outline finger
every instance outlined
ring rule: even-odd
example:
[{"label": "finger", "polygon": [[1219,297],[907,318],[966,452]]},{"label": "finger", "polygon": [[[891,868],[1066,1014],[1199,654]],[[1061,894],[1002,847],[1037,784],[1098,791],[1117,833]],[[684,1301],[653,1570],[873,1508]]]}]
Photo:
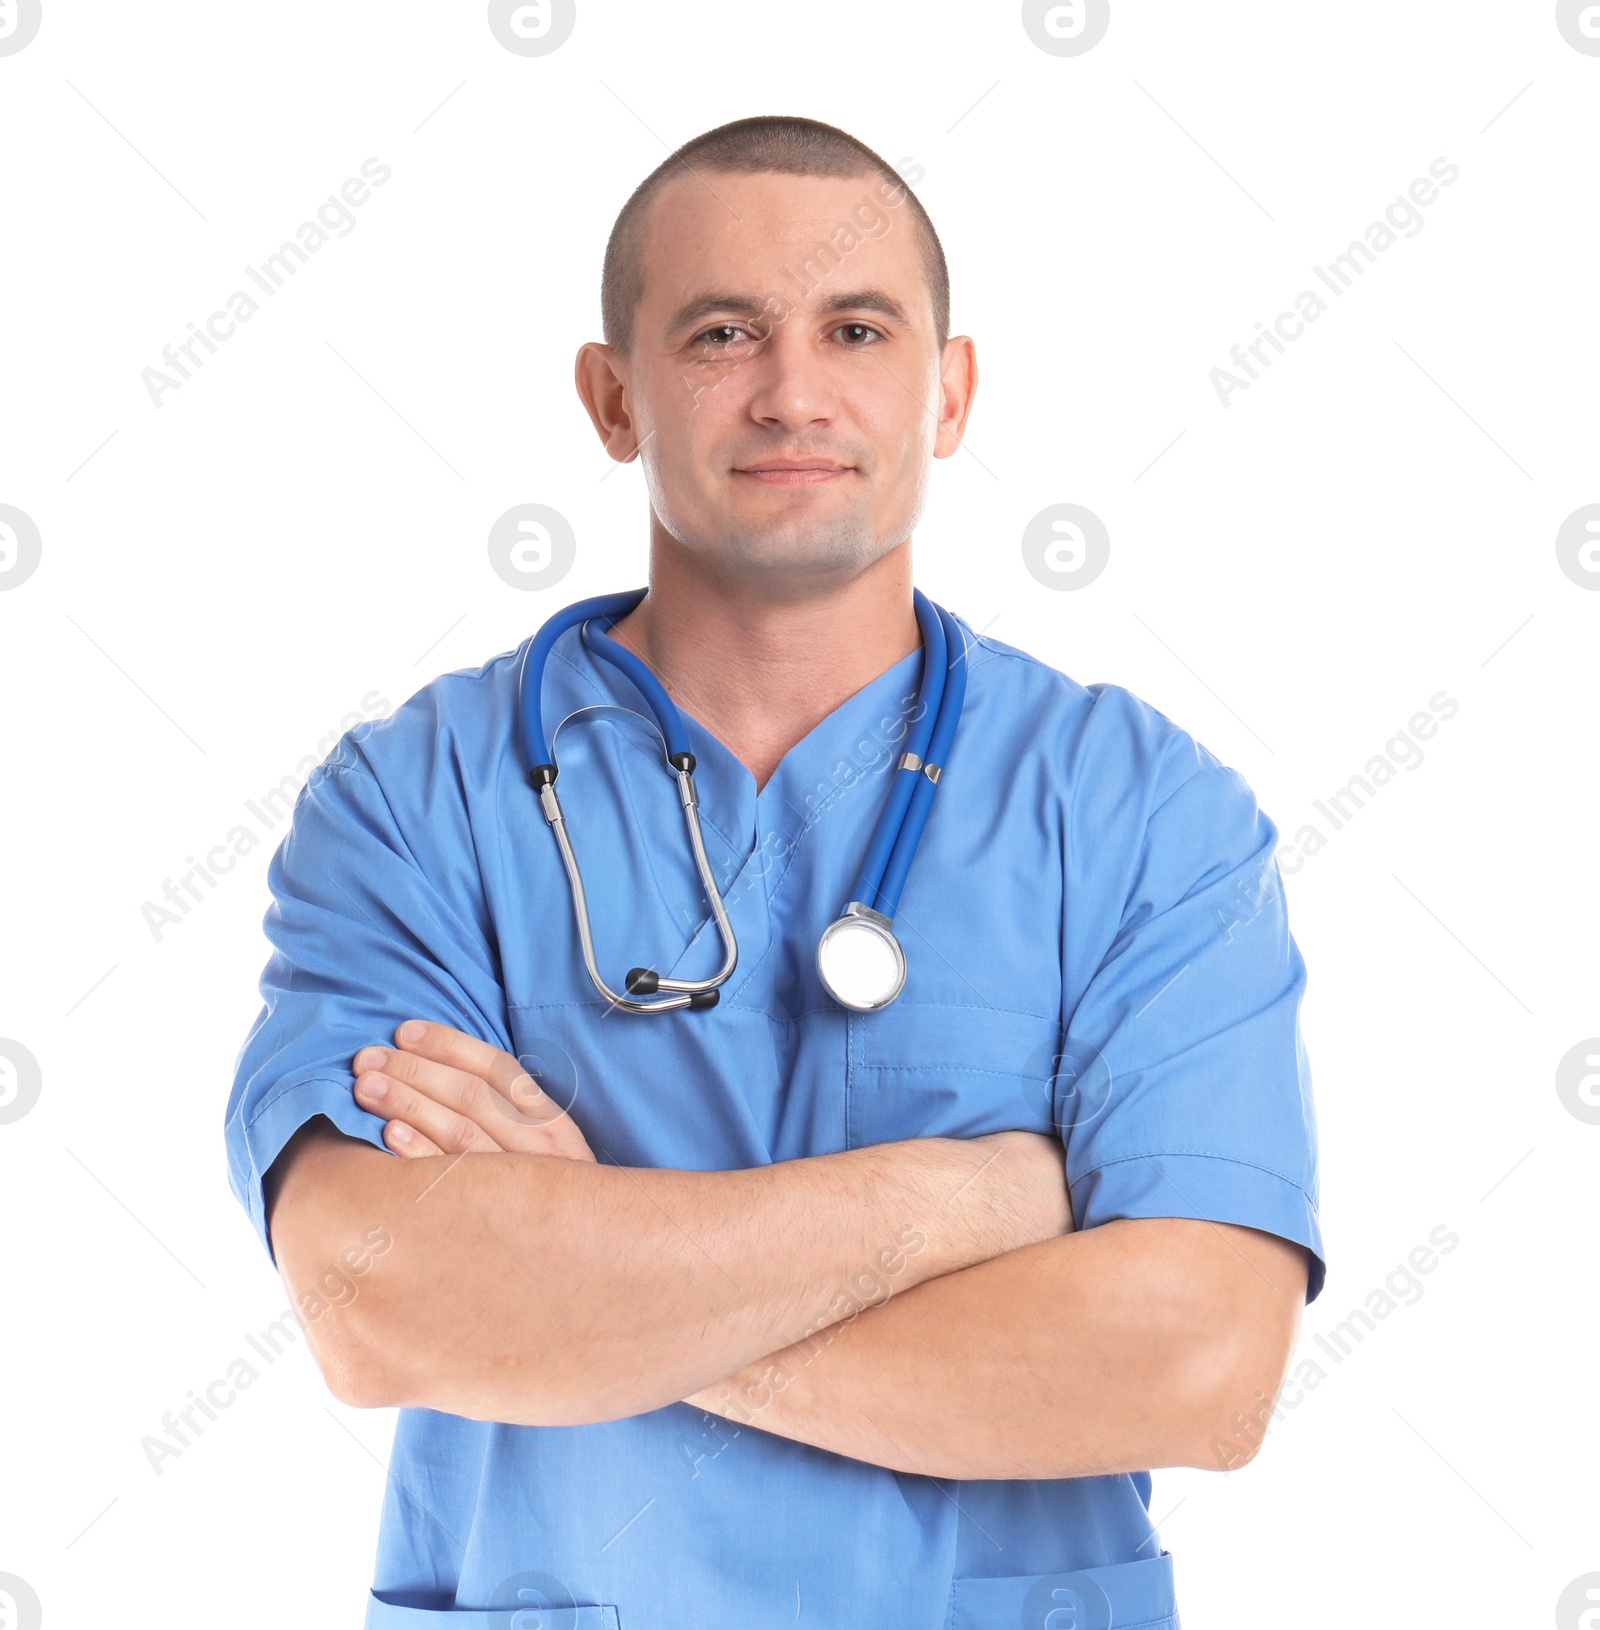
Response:
[{"label": "finger", "polygon": [[449,1026],[409,1020],[396,1031],[403,1044],[383,1055],[380,1049],[368,1049],[357,1061],[364,1064],[367,1053],[388,1057],[382,1068],[441,1094],[459,1112],[474,1120],[506,1150],[591,1161],[596,1157],[566,1107],[547,1094],[536,1079],[511,1054]]},{"label": "finger", "polygon": [[452,1026],[415,1019],[401,1023],[396,1032],[396,1044],[406,1051],[450,1065],[486,1080],[496,1059],[510,1056],[493,1045]]},{"label": "finger", "polygon": [[357,1054],[352,1066],[356,1074],[376,1072],[406,1084],[445,1107],[481,1126],[493,1138],[511,1115],[511,1106],[492,1091],[483,1080],[462,1070],[396,1049],[370,1045]]},{"label": "finger", "polygon": [[355,1070],[359,1074],[375,1071],[394,1081],[401,1081],[474,1124],[502,1149],[521,1148],[517,1135],[531,1129],[531,1123],[488,1083],[459,1069],[388,1046],[364,1046],[355,1057]]},{"label": "finger", "polygon": [[384,1141],[391,1151],[405,1158],[413,1158],[425,1155],[444,1155],[445,1151],[441,1149],[422,1133],[416,1131],[401,1120],[392,1120],[387,1123],[384,1130]]},{"label": "finger", "polygon": [[[487,1082],[511,1111],[533,1127],[543,1125],[565,1113],[565,1107],[549,1097],[537,1081],[511,1053],[450,1026],[412,1019],[399,1026],[395,1037],[402,1055],[420,1057],[454,1070],[470,1080]],[[454,1106],[470,1114],[464,1101]]]},{"label": "finger", "polygon": [[355,1081],[355,1097],[370,1113],[401,1122],[430,1140],[440,1152],[498,1151],[503,1147],[473,1121],[443,1105],[427,1094],[382,1072],[366,1071]]}]

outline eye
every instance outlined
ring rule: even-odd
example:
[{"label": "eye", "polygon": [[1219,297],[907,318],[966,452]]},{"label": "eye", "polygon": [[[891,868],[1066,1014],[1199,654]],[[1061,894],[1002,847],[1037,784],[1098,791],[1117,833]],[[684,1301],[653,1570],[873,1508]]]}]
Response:
[{"label": "eye", "polygon": [[[840,325],[835,333],[851,333],[876,336],[879,341],[884,338],[883,333],[870,325],[859,321],[852,321]],[[873,348],[865,343],[852,341],[847,344],[847,348],[860,349]]]},{"label": "eye", "polygon": [[[695,339],[695,344],[708,344],[713,348],[728,348],[742,339],[749,338],[745,331],[732,324],[719,324],[701,332]],[[713,336],[730,336],[725,339],[713,338]]]}]

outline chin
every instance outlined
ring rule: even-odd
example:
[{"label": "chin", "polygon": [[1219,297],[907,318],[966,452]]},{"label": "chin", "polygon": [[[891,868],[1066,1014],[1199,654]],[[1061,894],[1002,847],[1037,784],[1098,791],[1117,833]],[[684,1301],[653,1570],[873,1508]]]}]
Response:
[{"label": "chin", "polygon": [[810,528],[798,536],[788,527],[756,532],[744,532],[723,538],[717,553],[746,570],[788,573],[807,576],[845,574],[862,569],[886,552],[888,547],[854,529],[818,532]]}]

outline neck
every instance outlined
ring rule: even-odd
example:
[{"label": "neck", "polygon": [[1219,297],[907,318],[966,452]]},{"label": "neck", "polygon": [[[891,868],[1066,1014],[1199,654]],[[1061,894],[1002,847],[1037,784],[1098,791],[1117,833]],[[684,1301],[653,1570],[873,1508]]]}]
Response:
[{"label": "neck", "polygon": [[659,537],[653,542],[649,593],[641,605],[615,625],[610,633],[649,664],[675,702],[707,728],[752,771],[759,792],[789,749],[846,700],[922,643],[912,601],[909,542],[896,548],[847,581],[798,585],[791,581],[759,585],[718,575],[671,540]]}]

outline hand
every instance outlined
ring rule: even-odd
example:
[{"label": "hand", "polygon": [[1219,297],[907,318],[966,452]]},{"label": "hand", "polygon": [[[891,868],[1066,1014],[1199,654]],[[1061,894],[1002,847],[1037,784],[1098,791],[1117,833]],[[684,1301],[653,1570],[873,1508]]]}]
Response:
[{"label": "hand", "polygon": [[514,1056],[449,1026],[408,1019],[396,1031],[396,1047],[366,1047],[353,1059],[356,1101],[370,1113],[388,1118],[383,1137],[388,1149],[404,1157],[479,1152],[507,1151],[594,1162],[595,1157],[578,1127],[562,1107],[547,1096]]}]

